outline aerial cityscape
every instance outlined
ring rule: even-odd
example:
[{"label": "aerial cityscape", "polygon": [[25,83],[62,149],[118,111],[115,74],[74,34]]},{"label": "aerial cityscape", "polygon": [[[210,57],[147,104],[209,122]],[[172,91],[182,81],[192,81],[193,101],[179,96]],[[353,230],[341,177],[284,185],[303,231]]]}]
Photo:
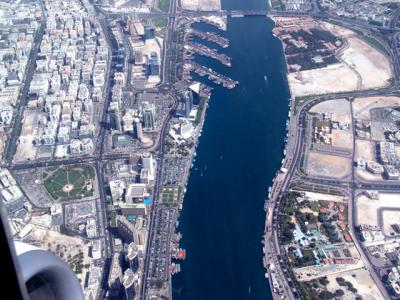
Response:
[{"label": "aerial cityscape", "polygon": [[400,299],[400,2],[395,0],[0,0],[0,199],[6,211],[11,239],[43,249],[61,259],[75,274],[85,299]]}]

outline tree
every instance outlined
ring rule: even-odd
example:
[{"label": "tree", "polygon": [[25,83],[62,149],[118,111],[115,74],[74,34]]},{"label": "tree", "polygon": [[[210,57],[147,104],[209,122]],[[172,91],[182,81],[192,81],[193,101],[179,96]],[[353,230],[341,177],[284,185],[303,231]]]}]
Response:
[{"label": "tree", "polygon": [[335,295],[332,293],[328,291],[323,291],[319,294],[319,298],[325,300],[327,300],[334,299]]},{"label": "tree", "polygon": [[344,291],[342,289],[338,289],[336,290],[334,295],[336,296],[334,297],[340,297],[344,296]]},{"label": "tree", "polygon": [[326,286],[328,283],[329,285],[329,279],[328,281],[327,277],[323,277],[319,279],[320,284]]}]

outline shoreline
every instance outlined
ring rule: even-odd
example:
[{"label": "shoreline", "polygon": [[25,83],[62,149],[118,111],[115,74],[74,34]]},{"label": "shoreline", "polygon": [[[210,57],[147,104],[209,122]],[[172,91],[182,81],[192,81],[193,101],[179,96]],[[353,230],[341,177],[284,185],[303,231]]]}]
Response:
[{"label": "shoreline", "polygon": [[[289,299],[296,299],[291,290],[298,286],[289,285],[292,281],[282,269],[281,263],[286,262],[278,258],[281,254],[286,255],[286,251],[281,252],[282,246],[278,237],[279,230],[276,227],[277,223],[276,214],[279,207],[282,196],[287,191],[291,181],[291,170],[294,171],[300,162],[292,159],[296,157],[296,147],[298,143],[298,138],[299,122],[303,112],[317,103],[331,100],[336,98],[329,99],[329,94],[325,93],[302,96],[308,98],[313,98],[313,101],[307,101],[300,104],[296,111],[296,103],[289,77],[287,58],[284,47],[284,43],[280,37],[274,34],[281,42],[286,68],[286,77],[290,95],[288,117],[286,124],[287,133],[285,138],[284,155],[281,166],[267,191],[268,195],[266,198],[264,207],[266,212],[265,227],[262,241],[264,254],[263,263],[271,290],[273,299],[281,299],[286,296]],[[380,49],[364,40],[357,31],[352,30],[356,38],[367,44],[384,55]],[[371,88],[365,88],[363,89],[353,89],[344,92],[350,93],[361,92],[371,90]],[[392,80],[395,76],[390,58],[388,58],[390,65],[390,80]],[[348,26],[338,25],[335,22],[328,22],[324,22],[339,26],[349,30]],[[375,89],[383,89],[389,87],[390,83],[380,86]],[[286,269],[289,269],[289,273],[293,274],[292,268],[286,264]],[[269,15],[276,25],[275,15]],[[311,106],[306,103],[312,104]],[[304,18],[310,18],[309,16]]]}]

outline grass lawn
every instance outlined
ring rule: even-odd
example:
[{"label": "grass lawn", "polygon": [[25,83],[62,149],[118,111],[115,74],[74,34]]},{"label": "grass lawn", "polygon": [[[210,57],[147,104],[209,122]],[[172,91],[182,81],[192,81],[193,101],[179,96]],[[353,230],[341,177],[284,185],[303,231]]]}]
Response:
[{"label": "grass lawn", "polygon": [[158,4],[158,8],[162,11],[164,12],[168,12],[170,4],[170,0],[159,0]]},{"label": "grass lawn", "polygon": [[[88,166],[64,166],[48,172],[44,173],[43,172],[44,186],[51,196],[56,200],[61,200],[69,198],[77,198],[88,197],[93,195],[93,187],[94,171],[92,167]],[[66,185],[73,185],[72,189],[68,191],[63,190]],[[91,183],[92,187],[88,190],[87,185]]]}]

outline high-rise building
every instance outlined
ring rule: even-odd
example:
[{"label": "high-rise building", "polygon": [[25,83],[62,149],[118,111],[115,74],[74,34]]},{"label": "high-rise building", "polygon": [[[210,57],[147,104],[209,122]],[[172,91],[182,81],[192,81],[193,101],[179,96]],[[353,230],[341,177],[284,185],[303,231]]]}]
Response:
[{"label": "high-rise building", "polygon": [[152,76],[158,76],[160,73],[160,66],[157,53],[156,52],[152,52],[149,59],[149,75]]},{"label": "high-rise building", "polygon": [[129,266],[130,269],[134,272],[136,272],[138,269],[139,265],[139,261],[138,257],[139,251],[138,246],[133,242],[127,246],[126,253],[126,258],[128,262]]},{"label": "high-rise building", "polygon": [[133,272],[129,267],[124,273],[123,279],[123,283],[125,290],[125,299],[128,300],[134,300],[135,292],[134,281],[135,283],[135,277]]},{"label": "high-rise building", "polygon": [[151,103],[145,102],[142,108],[143,122],[143,128],[147,130],[154,130],[155,117],[156,113],[155,109],[155,105]]},{"label": "high-rise building", "polygon": [[121,115],[118,103],[116,102],[111,102],[110,105],[109,109],[110,123],[110,128],[113,130],[120,132],[122,129]]},{"label": "high-rise building", "polygon": [[150,153],[148,153],[142,156],[142,168],[140,176],[140,179],[141,183],[149,184],[150,183],[154,181],[155,177],[156,161],[155,161]]},{"label": "high-rise building", "polygon": [[141,142],[143,139],[143,131],[141,121],[140,122],[139,118],[135,118],[136,132],[137,137]]},{"label": "high-rise building", "polygon": [[145,38],[146,40],[149,39],[153,39],[155,36],[155,29],[152,27],[147,25],[145,26],[144,27]]},{"label": "high-rise building", "polygon": [[193,96],[191,91],[187,91],[185,94],[184,100],[185,104],[185,117],[188,118],[189,118],[193,103]]},{"label": "high-rise building", "polygon": [[122,283],[122,271],[120,263],[120,253],[118,252],[113,254],[112,260],[108,283],[109,289],[109,297],[117,297],[119,293],[120,287]]}]

